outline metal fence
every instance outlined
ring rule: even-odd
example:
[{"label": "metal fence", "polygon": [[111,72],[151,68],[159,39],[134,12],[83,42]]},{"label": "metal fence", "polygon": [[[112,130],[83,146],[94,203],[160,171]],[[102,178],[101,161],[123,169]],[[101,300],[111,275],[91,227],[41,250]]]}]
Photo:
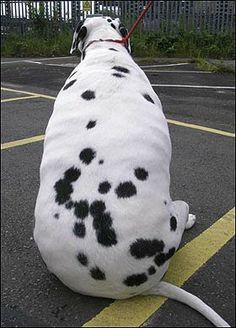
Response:
[{"label": "metal fence", "polygon": [[[87,14],[101,14],[119,17],[129,29],[135,20],[147,2],[148,1],[77,1],[1,1],[1,34],[2,38],[6,37],[10,32],[14,32],[24,34],[33,30],[38,27],[47,31],[54,30],[60,31],[65,27],[73,29],[77,22],[84,19]],[[235,27],[235,1],[154,1],[153,5],[149,10],[143,20],[140,28],[145,30],[162,31],[168,34],[174,34],[181,29],[198,31],[205,30],[212,33],[227,32],[234,35]],[[86,12],[84,7],[89,4],[91,5],[90,10]]]}]

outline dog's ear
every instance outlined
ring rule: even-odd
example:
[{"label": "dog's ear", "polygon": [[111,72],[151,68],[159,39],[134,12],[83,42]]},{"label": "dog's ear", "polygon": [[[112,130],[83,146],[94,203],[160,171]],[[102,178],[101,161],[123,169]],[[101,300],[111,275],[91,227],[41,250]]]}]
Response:
[{"label": "dog's ear", "polygon": [[[123,38],[127,36],[128,35],[128,31],[122,23],[120,23],[119,26],[119,31],[121,35]],[[130,53],[131,53],[131,49],[130,42],[129,39],[126,46],[127,51]]]},{"label": "dog's ear", "polygon": [[128,35],[128,31],[122,23],[120,23],[119,26],[119,31],[122,37],[126,37]]},{"label": "dog's ear", "polygon": [[87,33],[87,28],[84,26],[83,25],[84,21],[80,22],[79,22],[75,29],[73,36],[72,46],[71,47],[70,54],[73,54],[78,48],[80,40],[81,41],[86,37]]}]

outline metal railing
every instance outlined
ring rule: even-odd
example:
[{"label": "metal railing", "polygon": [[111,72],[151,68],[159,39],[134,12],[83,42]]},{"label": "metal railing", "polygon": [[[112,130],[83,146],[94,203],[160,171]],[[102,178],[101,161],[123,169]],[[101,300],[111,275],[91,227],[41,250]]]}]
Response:
[{"label": "metal railing", "polygon": [[[89,12],[85,12],[83,6],[84,1],[70,1],[1,1],[1,35],[6,37],[11,32],[25,34],[41,24],[41,28],[49,32],[52,27],[58,31],[66,27],[72,30],[79,21],[84,19],[87,14],[101,14],[119,17],[126,26],[129,29],[143,8],[147,1],[91,1],[91,7]],[[198,31],[205,30],[211,33],[227,32],[231,34],[235,34],[235,1],[154,1],[154,3],[142,21],[140,28],[149,31],[162,31],[168,34],[175,34],[180,29]]]}]

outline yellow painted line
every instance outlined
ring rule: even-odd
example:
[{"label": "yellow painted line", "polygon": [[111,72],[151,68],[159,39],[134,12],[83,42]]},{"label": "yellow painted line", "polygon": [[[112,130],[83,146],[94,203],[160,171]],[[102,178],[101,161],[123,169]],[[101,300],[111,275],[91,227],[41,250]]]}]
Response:
[{"label": "yellow painted line", "polygon": [[[168,123],[176,125],[185,127],[199,130],[212,133],[230,137],[235,137],[235,134],[230,132],[220,130],[203,126],[187,123],[170,119],[166,119]],[[1,87],[2,90],[15,92],[19,92],[36,96],[41,97],[48,99],[52,99],[54,100],[57,98],[55,97],[42,94],[28,92],[14,89],[12,89]]]},{"label": "yellow painted line", "polygon": [[[199,130],[212,133],[221,135],[229,137],[235,137],[235,134],[228,132],[207,127],[188,123],[183,122],[169,119],[167,119],[167,122],[171,124],[175,124],[176,125],[185,127]],[[55,97],[42,94],[34,93],[20,90],[1,87],[2,90],[11,92],[22,93],[32,95],[32,99],[34,97],[40,97],[48,99],[54,100],[57,98]],[[22,139],[26,142],[22,143],[21,144],[22,140],[18,140],[4,144],[1,145],[1,150],[8,148],[14,147],[16,146],[34,142],[42,140],[43,139],[37,139],[38,136],[35,136],[36,140],[35,141],[31,141],[32,138]],[[26,141],[29,140],[29,142]]]},{"label": "yellow painted line", "polygon": [[[214,129],[207,128],[202,126],[198,126],[191,124],[180,122],[179,121],[167,120],[169,123],[191,128],[201,130],[218,134],[225,136],[231,137],[235,137],[235,135],[231,133]],[[42,139],[38,139],[37,140],[38,136],[34,136],[36,137],[28,138],[21,140],[17,140],[12,142],[4,143],[6,144],[1,144],[1,150],[8,148],[17,147],[15,146],[23,145],[34,142],[39,141],[43,140]],[[32,140],[33,138],[33,141],[30,140]],[[28,139],[28,143],[27,141]]]},{"label": "yellow painted line", "polygon": [[45,135],[39,135],[37,136],[36,136],[19,140],[14,141],[1,144],[1,150],[2,150],[10,148],[15,147],[32,143],[40,141],[44,139]]},{"label": "yellow painted line", "polygon": [[21,90],[13,89],[9,88],[1,87],[1,90],[6,91],[20,93],[22,93],[35,96],[44,98],[54,100],[57,98],[55,97],[42,94],[34,93]]},{"label": "yellow painted line", "polygon": [[37,95],[33,95],[31,96],[20,97],[14,98],[5,99],[1,100],[1,103],[12,102],[12,101],[23,100],[35,98],[39,98],[38,97]]},{"label": "yellow painted line", "polygon": [[[170,119],[166,119],[168,123],[176,125],[185,127],[199,130],[212,133],[230,137],[235,137],[235,134],[230,132],[220,130],[206,127],[204,126],[197,125],[183,122]],[[7,91],[14,92],[18,92],[36,96],[39,97],[43,97],[43,98],[55,100],[57,98],[55,97],[42,94],[35,93],[24,91],[14,89],[4,88],[6,87],[1,87],[2,90]]]},{"label": "yellow painted line", "polygon": [[171,124],[172,124],[189,128],[200,130],[207,132],[208,132],[225,136],[231,137],[235,137],[235,134],[233,133],[228,132],[211,128],[210,128],[203,126],[187,123],[182,122],[169,119],[167,119],[167,122]]},{"label": "yellow painted line", "polygon": [[[170,263],[169,269],[164,280],[173,283],[174,285],[181,286],[205,263],[231,239],[234,235],[234,223],[235,209],[233,208],[206,230],[179,250],[173,257]],[[163,305],[168,298],[157,296],[139,296],[125,300],[116,300],[109,306],[103,310],[95,317],[83,325],[83,327],[138,327],[144,323],[148,318]]]}]

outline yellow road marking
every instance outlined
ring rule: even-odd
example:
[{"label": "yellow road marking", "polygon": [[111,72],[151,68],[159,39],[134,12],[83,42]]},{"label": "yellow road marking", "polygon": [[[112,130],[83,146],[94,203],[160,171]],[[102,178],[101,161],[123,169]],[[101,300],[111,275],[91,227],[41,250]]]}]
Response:
[{"label": "yellow road marking", "polygon": [[[228,132],[216,129],[210,128],[203,126],[192,124],[174,120],[168,119],[167,120],[168,123],[180,126],[186,127],[203,131],[221,135],[229,137],[235,137],[235,134],[233,133]],[[22,140],[18,140],[4,144],[1,144],[1,150],[25,144],[26,144],[34,142],[43,140],[41,139],[37,139],[38,136],[35,136],[35,137],[23,139],[26,142],[22,143],[21,144]],[[54,100],[57,98],[55,97],[42,94],[34,93],[20,90],[1,87],[2,90],[11,92],[22,93],[32,95],[32,97],[40,97],[48,99]],[[36,138],[34,141],[30,141],[35,138]],[[26,141],[29,140],[29,142]]]},{"label": "yellow road marking", "polygon": [[[235,209],[233,208],[215,223],[194,239],[179,250],[173,257],[170,263],[169,269],[164,280],[181,287],[194,273],[218,251],[234,236],[234,221]],[[83,325],[83,327],[138,327],[150,317],[154,312],[158,310],[163,303],[167,300],[167,298],[158,296],[138,296],[131,299],[114,301],[111,305],[103,310],[95,317]]]},{"label": "yellow road marking", "polygon": [[176,125],[190,128],[195,129],[201,130],[203,131],[217,134],[230,137],[235,137],[235,134],[233,133],[228,132],[216,129],[210,128],[203,126],[187,123],[182,122],[169,119],[167,119],[167,121],[168,123]]},{"label": "yellow road marking", "polygon": [[44,98],[54,100],[57,98],[55,97],[42,94],[34,93],[21,90],[13,89],[9,88],[1,87],[1,90],[6,91],[20,93],[22,93],[35,96]]},{"label": "yellow road marking", "polygon": [[38,97],[37,95],[33,95],[31,96],[20,97],[14,98],[5,99],[1,100],[1,103],[12,102],[12,101],[23,100],[35,98],[39,98]]},{"label": "yellow road marking", "polygon": [[36,142],[40,141],[44,139],[45,135],[39,135],[37,136],[36,136],[19,140],[14,141],[1,144],[1,150],[3,150],[9,148],[15,147]]},{"label": "yellow road marking", "polygon": [[[194,129],[203,130],[201,131],[209,132],[225,136],[230,137],[235,137],[235,134],[229,132],[213,129],[202,126],[195,125],[186,123],[183,122],[170,120],[168,119],[167,121],[172,124],[175,124],[181,126],[188,127]],[[23,139],[24,140],[18,140],[2,144],[1,145],[1,150],[18,146],[30,143],[43,140],[43,137],[37,140],[38,136],[35,136],[35,137]]]}]

